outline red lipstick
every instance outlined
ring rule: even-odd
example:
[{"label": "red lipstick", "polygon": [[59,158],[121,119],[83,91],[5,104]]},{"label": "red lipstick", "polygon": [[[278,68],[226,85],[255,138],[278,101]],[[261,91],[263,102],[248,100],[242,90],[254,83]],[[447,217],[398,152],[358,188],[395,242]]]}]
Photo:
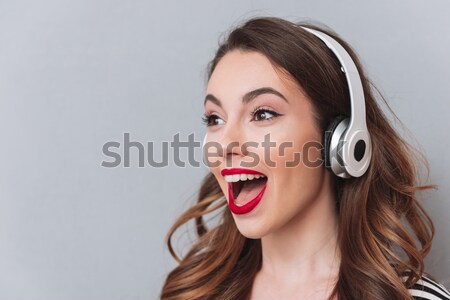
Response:
[{"label": "red lipstick", "polygon": [[254,170],[241,168],[231,168],[229,169],[224,169],[221,171],[221,175],[223,176],[227,175],[244,174],[256,174],[265,176],[266,175],[262,173]]},{"label": "red lipstick", "polygon": [[[263,196],[267,186],[267,181],[264,185],[261,191],[251,200],[247,203],[241,206],[236,205],[233,195],[233,183],[229,182],[228,185],[228,204],[231,211],[236,214],[244,214],[248,213],[254,209],[258,205],[261,200]],[[253,174],[265,176],[265,174],[254,170],[239,168],[233,168],[229,169],[225,169],[220,172],[223,176],[227,175],[244,174]]]}]

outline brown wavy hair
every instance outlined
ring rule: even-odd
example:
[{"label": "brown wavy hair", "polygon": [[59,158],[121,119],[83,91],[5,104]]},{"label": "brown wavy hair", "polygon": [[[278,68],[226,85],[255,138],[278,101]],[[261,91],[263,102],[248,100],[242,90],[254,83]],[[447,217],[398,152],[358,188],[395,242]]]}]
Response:
[{"label": "brown wavy hair", "polygon": [[[338,280],[329,299],[336,297],[349,300],[380,299],[413,299],[407,290],[424,274],[424,258],[429,253],[434,235],[434,224],[418,201],[416,192],[435,187],[434,185],[418,185],[421,163],[428,169],[428,163],[422,154],[397,133],[378,104],[376,99],[381,99],[393,115],[397,118],[381,95],[368,80],[357,56],[350,46],[331,30],[325,27],[306,23],[294,23],[274,17],[253,18],[234,28],[220,45],[208,68],[208,79],[223,56],[231,50],[254,51],[264,54],[277,69],[294,78],[307,94],[316,111],[319,128],[325,131],[330,121],[338,115],[350,116],[350,103],[346,79],[334,54],[316,37],[299,26],[304,26],[325,32],[339,42],[349,53],[355,62],[362,80],[366,103],[367,125],[371,136],[373,149],[370,167],[362,177],[346,179],[334,176],[339,218],[338,239],[341,255],[341,261]],[[249,299],[254,278],[262,263],[261,240],[245,238],[238,230],[219,185],[214,176],[210,172],[204,179],[199,191],[197,203],[182,214],[168,232],[167,243],[170,253],[180,263],[167,276],[160,295],[161,299],[181,300],[190,299]],[[175,231],[191,220],[195,221],[197,238],[184,258],[179,258],[173,249],[171,240]],[[204,217],[211,212],[219,212],[220,217],[214,226],[208,229]]]}]

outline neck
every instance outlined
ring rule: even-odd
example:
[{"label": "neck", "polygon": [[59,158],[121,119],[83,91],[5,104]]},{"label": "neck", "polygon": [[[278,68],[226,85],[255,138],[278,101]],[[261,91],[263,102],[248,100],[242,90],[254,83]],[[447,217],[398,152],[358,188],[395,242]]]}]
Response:
[{"label": "neck", "polygon": [[[260,273],[264,274],[274,282],[284,285],[298,285],[302,283],[309,284],[313,282],[323,282],[337,275],[339,267],[339,252],[337,243],[338,219],[333,195],[329,184],[324,184],[324,188],[319,194],[312,205],[305,212],[298,215],[277,231],[261,238],[262,252],[262,268]],[[326,176],[326,181],[330,182],[330,176]]]}]

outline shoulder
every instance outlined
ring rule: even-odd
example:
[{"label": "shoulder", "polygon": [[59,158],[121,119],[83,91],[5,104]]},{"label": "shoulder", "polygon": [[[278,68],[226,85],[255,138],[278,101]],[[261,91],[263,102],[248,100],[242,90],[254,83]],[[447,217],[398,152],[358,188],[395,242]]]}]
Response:
[{"label": "shoulder", "polygon": [[419,280],[410,289],[409,287],[409,291],[415,300],[450,300],[450,294],[444,286],[429,278],[425,276],[421,276],[423,277]]}]

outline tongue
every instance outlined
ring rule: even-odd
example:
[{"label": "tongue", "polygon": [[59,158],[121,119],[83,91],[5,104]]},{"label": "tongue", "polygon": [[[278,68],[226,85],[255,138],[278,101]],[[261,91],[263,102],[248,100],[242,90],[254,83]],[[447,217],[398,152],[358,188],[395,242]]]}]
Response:
[{"label": "tongue", "polygon": [[240,192],[234,202],[239,206],[243,206],[244,205],[252,200],[260,193],[267,181],[267,179],[253,179],[255,180],[251,180],[245,181],[242,187]]}]

